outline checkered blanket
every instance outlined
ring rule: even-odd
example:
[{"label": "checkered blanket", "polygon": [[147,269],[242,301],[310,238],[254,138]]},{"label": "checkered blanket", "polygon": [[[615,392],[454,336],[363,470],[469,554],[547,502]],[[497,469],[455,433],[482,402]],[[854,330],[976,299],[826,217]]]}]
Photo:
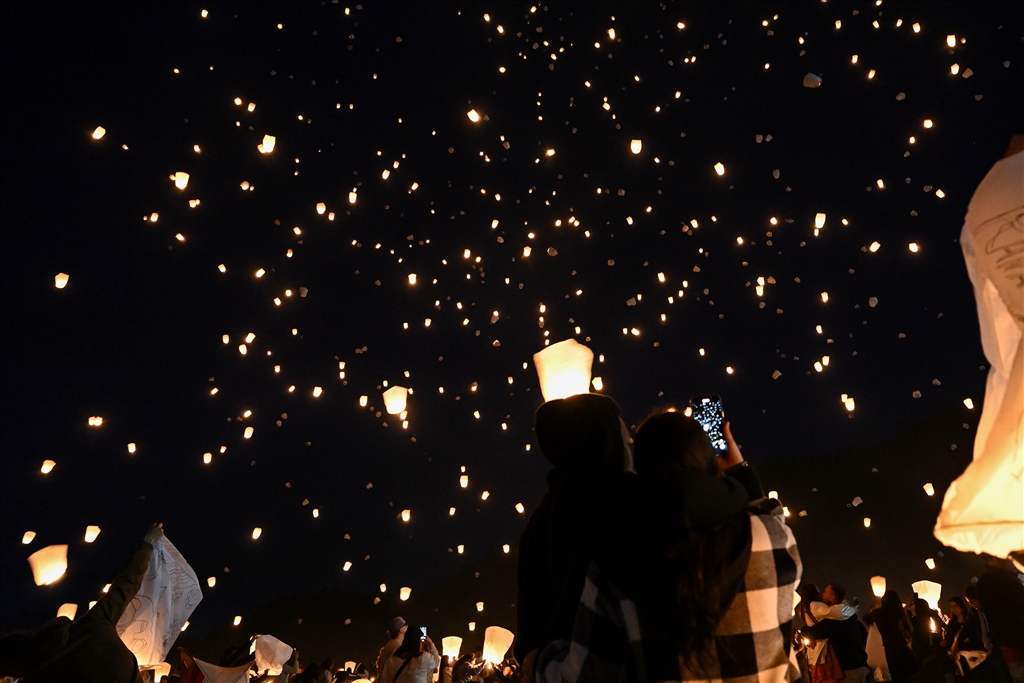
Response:
[{"label": "checkered blanket", "polygon": [[750,559],[738,592],[716,630],[713,649],[702,672],[690,671],[680,657],[674,641],[649,625],[638,615],[636,604],[617,589],[594,563],[590,565],[577,614],[572,641],[557,641],[542,649],[537,658],[535,670],[538,683],[571,683],[597,681],[744,683],[782,683],[800,677],[789,658],[795,589],[799,583],[802,566],[794,537],[781,515],[748,513],[751,529],[751,548]]}]

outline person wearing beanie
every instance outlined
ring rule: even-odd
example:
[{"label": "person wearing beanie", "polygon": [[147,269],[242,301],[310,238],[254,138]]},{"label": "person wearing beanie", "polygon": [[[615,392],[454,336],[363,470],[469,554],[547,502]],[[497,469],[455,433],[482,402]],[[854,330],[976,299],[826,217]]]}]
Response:
[{"label": "person wearing beanie", "polygon": [[404,636],[408,628],[407,623],[401,616],[396,616],[389,624],[387,630],[388,640],[380,652],[375,664],[379,680],[385,664],[394,652],[401,646],[404,641]]}]

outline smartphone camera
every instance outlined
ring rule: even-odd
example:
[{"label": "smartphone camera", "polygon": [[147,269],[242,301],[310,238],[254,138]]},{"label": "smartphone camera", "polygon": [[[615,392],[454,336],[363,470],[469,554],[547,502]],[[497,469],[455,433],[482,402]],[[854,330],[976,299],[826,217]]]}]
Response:
[{"label": "smartphone camera", "polygon": [[728,448],[724,436],[724,412],[721,398],[715,394],[711,396],[697,397],[690,400],[691,416],[703,427],[716,451],[723,452]]}]

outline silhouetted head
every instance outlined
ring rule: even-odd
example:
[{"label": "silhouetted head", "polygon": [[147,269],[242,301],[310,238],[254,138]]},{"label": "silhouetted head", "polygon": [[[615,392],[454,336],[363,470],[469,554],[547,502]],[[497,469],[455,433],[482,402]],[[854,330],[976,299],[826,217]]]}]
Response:
[{"label": "silhouetted head", "polygon": [[544,455],[554,466],[623,471],[627,464],[620,411],[614,400],[607,396],[596,394],[581,394],[546,402],[537,409],[535,427],[539,444]]},{"label": "silhouetted head", "polygon": [[896,591],[889,589],[884,594],[881,599],[880,604],[882,609],[887,612],[898,612],[903,611],[903,603]]},{"label": "silhouetted head", "polygon": [[634,462],[637,473],[644,476],[665,477],[680,479],[690,472],[696,472],[718,476],[718,469],[715,451],[704,429],[698,422],[682,413],[670,408],[657,410],[645,419],[638,429],[634,441]]}]

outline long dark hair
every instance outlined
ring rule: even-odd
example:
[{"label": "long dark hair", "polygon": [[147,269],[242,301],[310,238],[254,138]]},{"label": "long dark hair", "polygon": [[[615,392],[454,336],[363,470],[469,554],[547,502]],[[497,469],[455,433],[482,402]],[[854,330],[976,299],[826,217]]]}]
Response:
[{"label": "long dark hair", "polygon": [[886,635],[897,630],[903,638],[909,642],[913,634],[913,627],[901,600],[896,591],[890,589],[885,592],[881,598],[877,623],[880,627],[880,632],[887,631]]},{"label": "long dark hair", "polygon": [[818,620],[813,617],[810,607],[812,602],[818,602],[822,601],[822,595],[814,583],[804,583],[796,591],[800,597],[799,610],[799,614],[801,618],[801,627],[808,624],[806,618],[809,614],[814,622]]},{"label": "long dark hair", "polygon": [[[734,518],[710,527],[677,529],[668,547],[668,564],[675,586],[672,622],[679,652],[689,668],[701,670],[711,658],[714,634],[719,623],[735,597],[742,574],[729,576],[727,571],[737,538],[745,538],[730,531],[737,522],[747,525],[746,519]],[[718,472],[714,449],[702,426],[690,417],[673,409],[660,409],[648,416],[638,429],[634,441],[634,457],[638,476],[678,481],[696,473],[717,476]]]}]

